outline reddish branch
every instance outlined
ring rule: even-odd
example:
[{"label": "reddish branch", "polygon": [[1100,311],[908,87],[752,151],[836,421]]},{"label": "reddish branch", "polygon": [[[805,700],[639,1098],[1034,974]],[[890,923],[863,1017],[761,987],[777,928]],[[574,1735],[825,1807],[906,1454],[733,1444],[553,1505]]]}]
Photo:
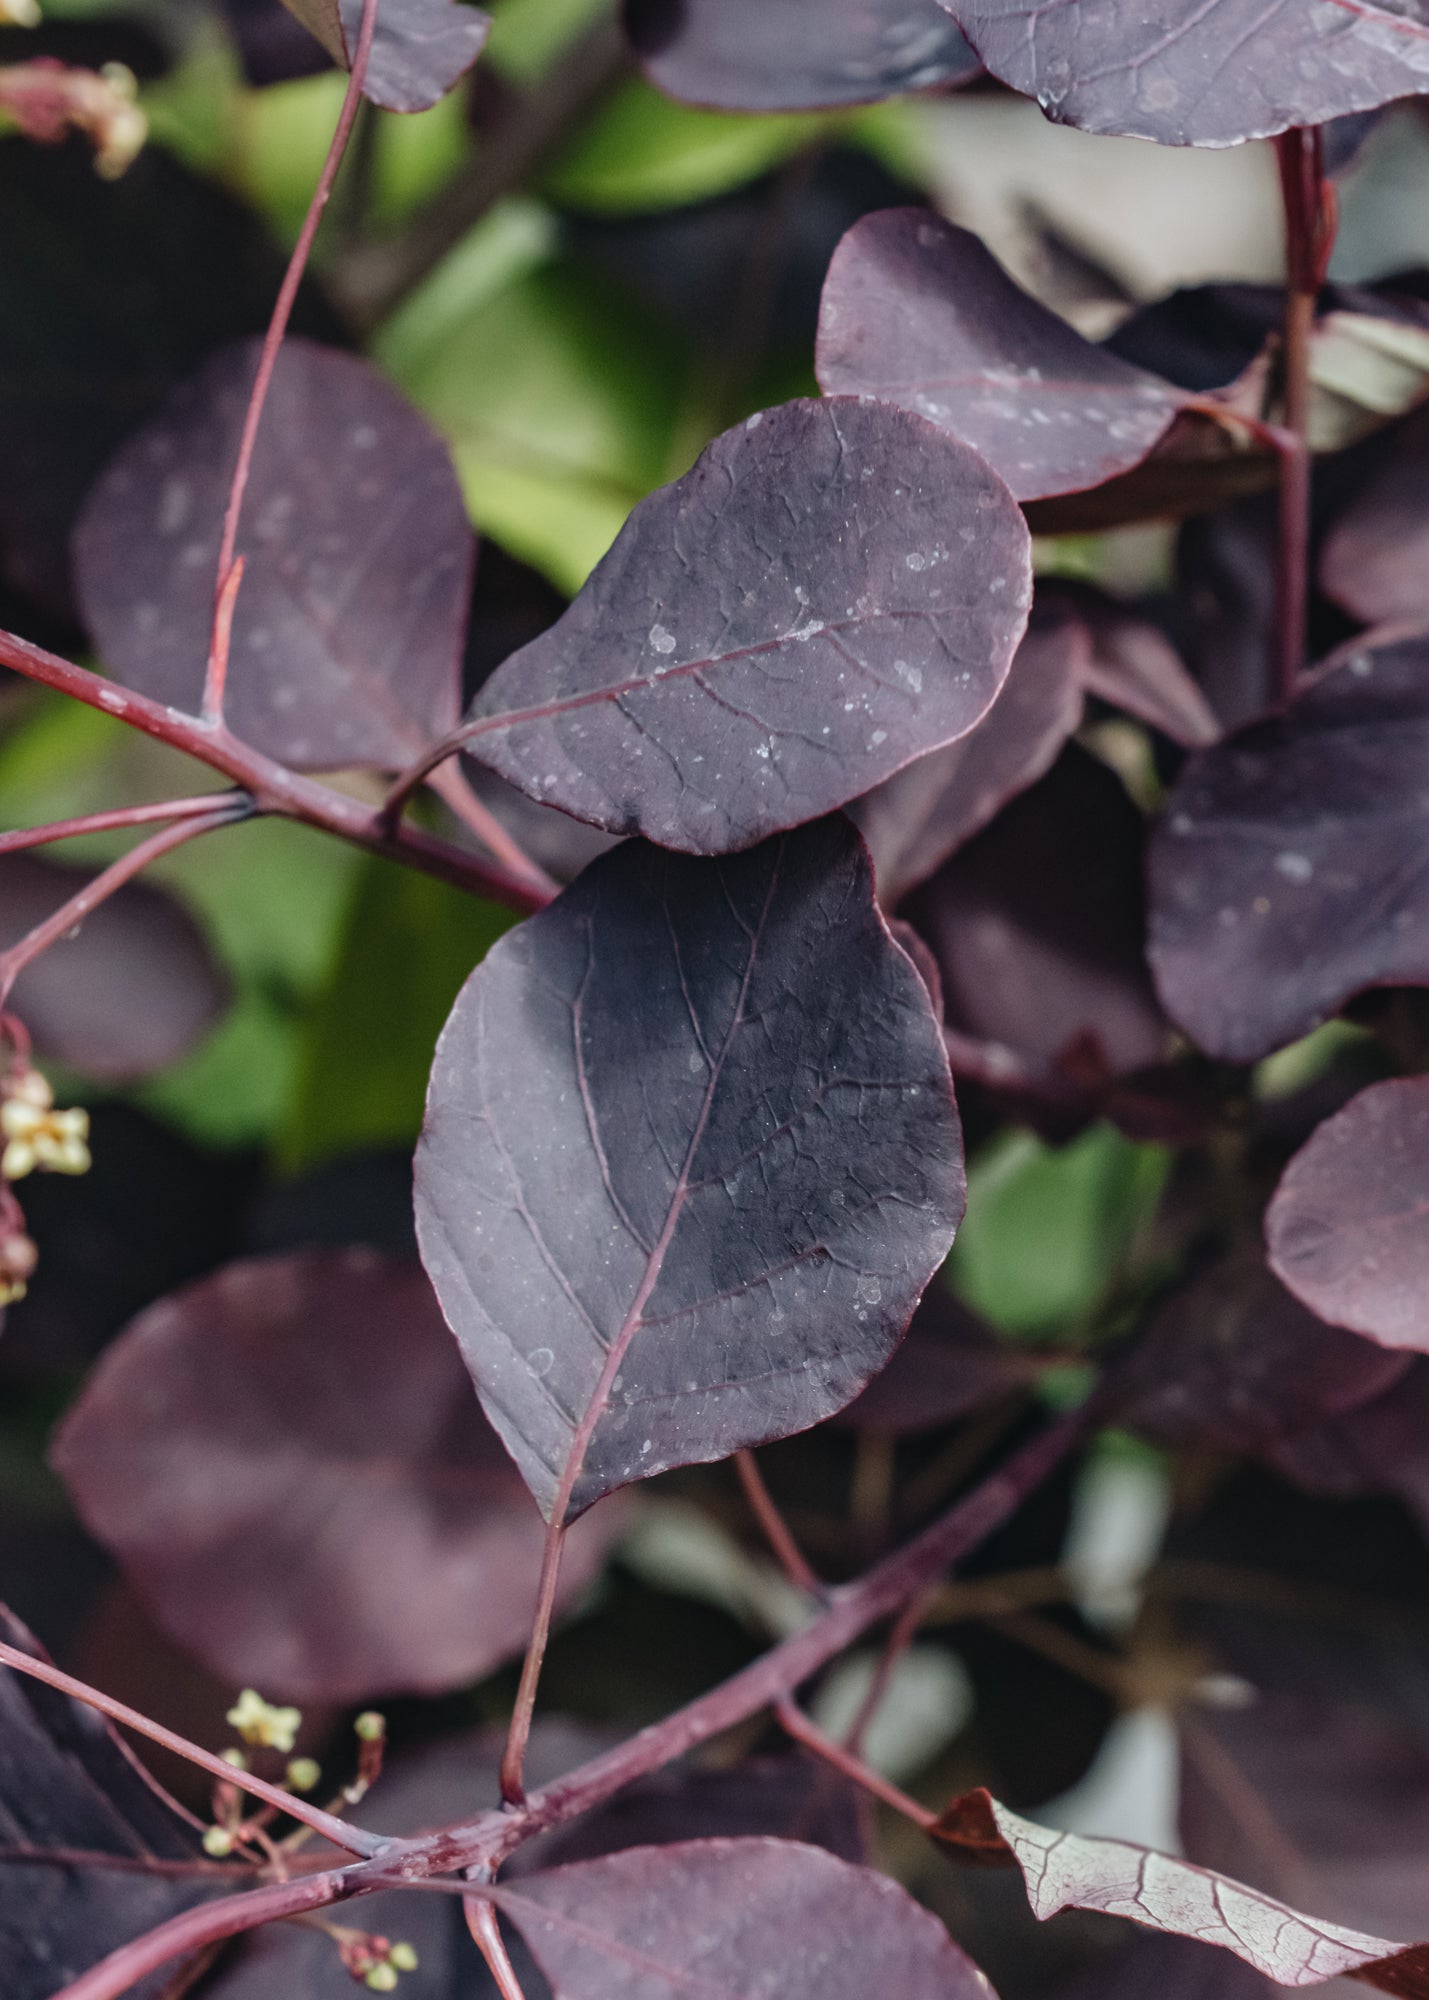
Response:
[{"label": "reddish branch", "polygon": [[[119,1949],[56,1995],[54,2000],[116,2000],[138,1981],[169,1963],[258,1925],[405,1883],[415,1887],[455,1870],[493,1871],[523,1843],[604,1803],[619,1791],[750,1718],[791,1698],[798,1687],[984,1541],[1042,1484],[1093,1421],[1093,1405],[1060,1419],[1014,1453],[1006,1464],[905,1546],[856,1581],[833,1592],[827,1608],[809,1625],[712,1690],[575,1771],[534,1793],[519,1807],[490,1810],[472,1822],[413,1838],[382,1843],[373,1858],[238,1895],[188,1911]],[[35,1661],[6,1653],[9,1664],[34,1672]]]}]

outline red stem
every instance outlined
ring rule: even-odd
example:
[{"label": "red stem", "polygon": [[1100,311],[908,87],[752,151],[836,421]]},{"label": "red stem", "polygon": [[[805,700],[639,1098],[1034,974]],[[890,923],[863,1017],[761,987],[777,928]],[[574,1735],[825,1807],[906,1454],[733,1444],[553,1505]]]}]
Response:
[{"label": "red stem", "polygon": [[882,1619],[890,1615],[993,1533],[1052,1472],[1099,1413],[1091,1403],[1060,1419],[1022,1447],[1002,1468],[909,1543],[853,1584],[842,1587],[816,1620],[708,1693],[528,1798],[521,1808],[489,1811],[470,1823],[386,1845],[373,1859],[218,1901],[184,1913],[115,1951],[55,1996],[53,2000],[117,2000],[135,1983],[173,1960],[265,1922],[407,1882],[415,1888],[432,1876],[464,1869],[493,1870],[524,1842],[595,1808],[629,1785],[780,1701]]},{"label": "red stem", "polygon": [[306,1824],[344,1850],[367,1857],[382,1853],[385,1844],[380,1838],[354,1826],[253,1775],[229,1765],[222,1758],[43,1660],[0,1641],[0,1663],[54,1688],[193,1763],[226,1784],[232,1784]]},{"label": "red stem", "polygon": [[238,793],[239,806],[227,805],[206,815],[182,819],[139,842],[131,851],[98,874],[49,917],[0,955],[0,1008],[4,1005],[21,971],[157,858],[195,838],[248,816],[251,809],[246,799]]},{"label": "red stem", "polygon": [[234,738],[221,726],[182,713],[77,666],[13,634],[0,630],[0,664],[109,714],[148,735],[198,759],[248,792],[256,811],[288,817],[527,914],[545,906],[550,896],[537,894],[528,879],[410,827],[389,831],[380,812],[297,774]]},{"label": "red stem", "polygon": [[559,885],[530,858],[476,793],[457,765],[447,763],[433,776],[432,787],[456,816],[478,838],[497,861],[529,882],[533,890],[548,901],[559,893]]},{"label": "red stem", "polygon": [[748,1503],[771,1549],[788,1579],[798,1588],[816,1597],[825,1596],[825,1587],[809,1565],[771,1494],[751,1450],[740,1450],[734,1457],[735,1468]]},{"label": "red stem", "polygon": [[230,791],[129,807],[110,809],[57,822],[0,834],[0,856],[84,835],[126,829],[156,822],[170,822],[213,814],[236,803],[237,795]]},{"label": "red stem", "polygon": [[493,1905],[486,1897],[471,1897],[465,1905],[468,1927],[487,1964],[502,2000],[526,2000],[519,1981],[505,1949]]},{"label": "red stem", "polygon": [[776,1703],[776,1716],[787,1733],[852,1782],[901,1813],[925,1830],[937,1822],[937,1815],[877,1773],[852,1751],[829,1736],[801,1711],[789,1696]]},{"label": "red stem", "polygon": [[532,1725],[537,1690],[549,1637],[565,1542],[564,1514],[570,1493],[564,1490],[560,1497],[560,1511],[547,1525],[538,1586],[538,1601],[499,1771],[501,1797],[508,1806],[519,1807],[526,1802],[523,1780],[524,1758]]},{"label": "red stem", "polygon": [[265,337],[249,399],[225,514],[217,570],[214,617],[201,714],[211,723],[221,722],[228,655],[228,630],[241,570],[234,570],[237,531],[260,422],[277,359],[314,240],[340,167],[360,102],[376,24],[377,0],[365,0],[348,84],[331,144],[282,282]]}]

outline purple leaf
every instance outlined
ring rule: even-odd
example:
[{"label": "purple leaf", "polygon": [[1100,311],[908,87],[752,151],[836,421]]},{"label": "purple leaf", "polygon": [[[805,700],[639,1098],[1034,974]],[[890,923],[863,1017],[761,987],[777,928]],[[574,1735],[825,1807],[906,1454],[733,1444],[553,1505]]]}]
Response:
[{"label": "purple leaf", "polygon": [[1414,1516],[1429,1537],[1429,1363],[1414,1361],[1408,1373],[1376,1399],[1318,1427],[1283,1440],[1271,1456],[1277,1469],[1310,1491],[1346,1497],[1382,1492],[1396,1496]]},{"label": "purple leaf", "polygon": [[707,854],[739,848],[828,811],[973,728],[997,696],[1024,628],[1030,600],[1029,536],[1011,495],[982,459],[921,420],[888,407],[844,399],[794,402],[754,416],[713,442],[689,474],[640,503],[582,591],[555,626],[500,667],[473,703],[470,753],[531,796],[614,833],[640,832],[666,846]]},{"label": "purple leaf", "polygon": [[1129,1919],[1150,1929],[1221,1946],[1282,1986],[1314,1986],[1347,1973],[1410,2000],[1429,1994],[1429,1945],[1404,1945],[1312,1917],[1226,1876],[1127,1841],[1073,1834],[1026,1821],[979,1789],[954,1801],[933,1830],[936,1837],[978,1864],[1020,1867],[1034,1914],[1043,1921],[1066,1909],[1096,1911]]},{"label": "purple leaf", "polygon": [[998,697],[984,719],[959,741],[913,762],[849,808],[873,855],[881,898],[888,908],[932,874],[1008,802],[1043,774],[1081,719],[1083,685],[1091,663],[1090,637],[1084,625],[1064,608],[1059,615],[1035,615]]},{"label": "purple leaf", "polygon": [[1413,416],[1387,443],[1393,448],[1335,523],[1323,543],[1318,580],[1325,593],[1355,617],[1369,623],[1405,621],[1422,624],[1429,615],[1429,413]]},{"label": "purple leaf", "polygon": [[1429,757],[1429,642],[1418,636],[1355,651],[1313,682],[1287,713],[1252,723],[1189,761],[1152,841],[1149,860],[1151,961],[1166,1011],[1206,1053],[1232,1061],[1253,1061],[1318,1026],[1355,993],[1378,984],[1429,984],[1429,874],[1413,864],[1422,846],[1424,774]]},{"label": "purple leaf", "polygon": [[552,906],[500,940],[463,990],[437,1048],[417,1169],[417,1224],[424,1259],[491,1417],[548,1517],[574,1464],[573,1514],[630,1480],[802,1430],[844,1406],[890,1356],[960,1220],[965,1200],[960,1132],[940,1037],[922,980],[877,915],[867,852],[846,820],[836,816],[725,861],[690,860],[631,843],[596,861]]},{"label": "purple leaf", "polygon": [[907,914],[932,945],[942,970],[947,1022],[959,1034],[998,1044],[1026,1062],[1077,1083],[1109,1080],[1158,1061],[1166,1052],[1167,1030],[1145,969],[1141,877],[1142,819],[1118,778],[1090,755],[1071,745],[1046,777],[1014,802],[917,893]]},{"label": "purple leaf", "polygon": [[493,1897],[521,1932],[559,2000],[802,2000],[868,2000],[875,1994],[900,2000],[991,2000],[988,1984],[934,1917],[888,1877],[791,1841],[716,1839],[634,1849],[538,1874]]},{"label": "purple leaf", "polygon": [[[479,1677],[524,1646],[534,1605],[543,1529],[508,1459],[480,1416],[467,1376],[419,1265],[362,1251],[312,1252],[233,1265],[145,1311],[100,1361],[54,1443],[54,1462],[91,1531],[117,1556],[165,1630],[222,1677],[303,1701],[351,1701],[384,1692],[439,1692]],[[591,1580],[609,1539],[604,1522],[580,1531],[563,1581],[567,1598]]]},{"label": "purple leaf", "polygon": [[1077,0],[1061,0],[1029,10],[1023,0],[943,0],[989,70],[1011,88],[1036,99],[1048,117],[1087,131],[1143,138],[1174,145],[1226,146],[1379,106],[1429,88],[1429,11],[1420,0],[1299,0],[1287,5],[1251,0]]},{"label": "purple leaf", "polygon": [[1288,1166],[1266,1214],[1266,1234],[1272,1268],[1299,1298],[1323,1319],[1393,1348],[1429,1352],[1429,1077],[1418,1076],[1373,1084],[1320,1126]]},{"label": "purple leaf", "polygon": [[[379,0],[372,50],[362,93],[377,105],[400,113],[427,109],[444,97],[476,60],[489,32],[490,18],[486,11],[458,0]],[[284,0],[294,15],[303,23],[341,67],[350,70],[358,42],[364,0]]]},{"label": "purple leaf", "polygon": [[838,1427],[898,1436],[911,1435],[941,1427],[1033,1384],[1042,1371],[1046,1358],[1001,1337],[958,1301],[947,1285],[935,1278],[920,1302],[905,1337],[888,1364],[853,1402],[833,1420]]},{"label": "purple leaf", "polygon": [[1085,691],[1143,721],[1186,749],[1203,747],[1219,739],[1222,732],[1218,717],[1174,648],[1157,626],[1097,591],[1066,586],[1050,600],[1055,603],[1067,597],[1088,628],[1091,650],[1084,672]]},{"label": "purple leaf", "polygon": [[1146,459],[1187,400],[1186,393],[1093,345],[1013,283],[977,237],[920,208],[881,211],[855,224],[836,250],[824,287],[817,350],[818,377],[825,391],[869,395],[916,412],[983,454],[1022,501],[1098,486]]},{"label": "purple leaf", "polygon": [[[9,1007],[28,1027],[37,1050],[108,1084],[145,1077],[178,1061],[221,1015],[229,999],[229,986],[192,917],[162,889],[145,883],[129,883],[89,915],[78,930],[49,949],[17,978]],[[57,866],[27,852],[0,857],[0,951],[53,915],[94,872]]]},{"label": "purple leaf", "polygon": [[1253,1252],[1227,1259],[1174,1296],[1159,1312],[1117,1380],[1119,1419],[1162,1443],[1253,1453],[1369,1402],[1403,1374],[1408,1362],[1336,1327],[1327,1326],[1292,1298],[1266,1269],[1259,1255]]},{"label": "purple leaf", "polygon": [[[248,562],[235,606],[226,717],[236,736],[295,768],[402,767],[456,722],[473,540],[447,448],[423,419],[365,360],[292,339],[281,350],[258,439],[236,546]],[[75,536],[76,581],[84,613],[104,663],[122,683],[192,714],[201,705],[220,531],[258,349],[247,343],[222,349],[121,451],[94,487]]]},{"label": "purple leaf", "polygon": [[975,77],[980,67],[962,35],[935,0],[822,0],[817,32],[812,34],[805,0],[624,0],[626,33],[648,79],[669,97],[698,105],[749,112],[794,111],[872,102],[904,92],[950,87]]},{"label": "purple leaf", "polygon": [[[10,1669],[0,1668],[0,1962],[4,1965],[6,2000],[46,2000],[110,1951],[196,1901],[203,1889],[195,1880],[100,1865],[51,1866],[6,1861],[6,1849],[72,1850],[129,1860],[189,1861],[201,1858],[193,1827],[139,1764],[107,1722],[87,1707]],[[40,1659],[44,1651],[17,1618],[0,1606],[0,1635],[9,1645]],[[137,2000],[154,2000],[170,1987],[171,1971],[146,1978],[131,1989]]]}]

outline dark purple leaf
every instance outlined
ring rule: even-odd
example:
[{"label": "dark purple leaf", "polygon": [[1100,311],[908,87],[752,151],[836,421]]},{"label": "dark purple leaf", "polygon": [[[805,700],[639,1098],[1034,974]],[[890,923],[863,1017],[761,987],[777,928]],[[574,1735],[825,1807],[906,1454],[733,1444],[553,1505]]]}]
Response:
[{"label": "dark purple leaf", "polygon": [[1284,1440],[1272,1454],[1274,1465],[1288,1477],[1312,1491],[1346,1497],[1377,1493],[1394,1494],[1415,1517],[1429,1536],[1429,1363],[1414,1361],[1409,1372],[1376,1399],[1316,1428]]},{"label": "dark purple leaf", "polygon": [[1304,1914],[1273,1897],[1216,1872],[1127,1841],[1069,1833],[1028,1822],[979,1789],[954,1800],[934,1829],[935,1837],[978,1865],[1020,1867],[1034,1914],[1042,1921],[1070,1908],[1124,1917],[1150,1929],[1221,1946],[1284,1987],[1314,1986],[1347,1973],[1410,2000],[1429,1994],[1429,1945],[1404,1945]]},{"label": "dark purple leaf", "polygon": [[[28,1027],[37,1050],[108,1084],[144,1077],[179,1060],[220,1015],[229,1000],[228,984],[192,917],[159,887],[131,882],[89,915],[77,931],[54,945],[18,977],[9,1005]],[[60,867],[24,852],[0,857],[0,951],[54,914],[94,872]]]},{"label": "dark purple leaf", "polygon": [[1230,1061],[1253,1061],[1318,1026],[1358,991],[1381,984],[1429,984],[1429,874],[1421,867],[1424,773],[1429,764],[1429,640],[1410,638],[1351,652],[1333,670],[1316,679],[1288,713],[1253,723],[1192,759],[1172,793],[1149,852],[1151,962],[1166,1010],[1202,1049]]},{"label": "dark purple leaf", "polygon": [[1278,1284],[1257,1253],[1249,1252],[1214,1267],[1163,1306],[1118,1379],[1120,1419],[1162,1443],[1254,1453],[1371,1401],[1405,1372],[1406,1360],[1316,1318]]},{"label": "dark purple leaf", "polygon": [[570,609],[553,628],[500,667],[473,703],[470,753],[531,796],[614,833],[640,832],[666,846],[707,854],[737,848],[828,811],[973,728],[995,699],[1024,628],[1030,599],[1029,539],[1008,489],[977,455],[919,419],[888,407],[842,399],[794,402],[754,416],[713,442],[689,474],[640,503]]},{"label": "dark purple leaf", "polygon": [[[79,1703],[12,1670],[0,1667],[0,1963],[4,1966],[6,2000],[46,2000],[110,1951],[194,1902],[203,1890],[194,1879],[98,1865],[55,1866],[6,1861],[6,1849],[63,1850],[173,1863],[201,1859],[196,1832],[133,1757],[105,1720]],[[0,1636],[11,1646],[42,1659],[43,1651],[19,1620],[0,1606]],[[156,2000],[172,1976],[172,1968],[132,1987],[137,2000]]]},{"label": "dark purple leaf", "polygon": [[1429,618],[1429,412],[1413,416],[1392,438],[1392,449],[1327,535],[1320,557],[1319,582],[1326,594],[1354,616],[1368,623],[1403,621],[1421,623]]},{"label": "dark purple leaf", "polygon": [[1016,795],[1043,774],[1081,719],[1083,685],[1091,665],[1090,636],[1081,621],[1064,609],[1059,614],[1034,616],[1002,689],[983,721],[957,742],[912,763],[851,806],[851,812],[873,854],[881,899],[889,908],[930,875]]},{"label": "dark purple leaf", "polygon": [[[347,1701],[391,1691],[437,1692],[477,1678],[524,1646],[534,1605],[543,1529],[508,1459],[480,1416],[467,1376],[419,1265],[353,1250],[240,1262],[148,1309],[101,1359],[55,1441],[54,1460],[90,1530],[118,1557],[165,1630],[224,1678],[298,1700]],[[595,1523],[578,1537],[563,1583],[568,1597],[587,1585],[607,1546],[609,1527]]]},{"label": "dark purple leaf", "polygon": [[947,1023],[959,1034],[1005,1047],[1018,1059],[1080,1084],[1126,1074],[1163,1057],[1168,1034],[1145,967],[1141,878],[1142,819],[1118,778],[1091,756],[1072,745],[1040,783],[1011,803],[981,835],[953,857],[911,901],[908,914],[933,947],[942,969]]},{"label": "dark purple leaf", "polygon": [[500,940],[465,987],[438,1045],[417,1167],[417,1221],[423,1256],[493,1421],[548,1515],[583,1425],[594,1425],[578,1465],[572,1513],[628,1481],[803,1429],[848,1403],[892,1353],[926,1284],[946,1253],[965,1204],[960,1135],[942,1044],[923,983],[876,913],[868,854],[846,820],[836,816],[725,861],[690,860],[632,843],[597,861],[549,908]]},{"label": "dark purple leaf", "polygon": [[1266,1234],[1272,1268],[1297,1296],[1323,1319],[1393,1348],[1429,1352],[1429,1076],[1393,1079],[1370,1086],[1320,1126],[1288,1166],[1266,1214]]},{"label": "dark purple leaf", "polygon": [[943,0],[989,70],[1016,91],[1036,99],[1049,118],[1092,132],[1146,138],[1163,144],[1224,146],[1376,107],[1429,88],[1429,11],[1420,0],[1315,0],[1266,5],[1264,0],[1159,0],[1060,0],[1030,11],[1022,0]]},{"label": "dark purple leaf", "polygon": [[[189,174],[163,146],[147,147],[119,181],[101,180],[86,149],[36,146],[16,137],[0,144],[0,370],[0,542],[7,581],[64,614],[70,610],[69,533],[87,490],[120,443],[215,346],[264,328],[283,272],[282,257],[254,216],[216,186]],[[295,307],[295,331],[340,341],[337,323],[306,284]]]},{"label": "dark purple leaf", "polygon": [[804,0],[624,0],[626,34],[649,80],[667,95],[689,103],[739,111],[793,111],[871,102],[900,93],[959,85],[977,74],[980,67],[962,35],[935,0],[823,0],[814,34]]},{"label": "dark purple leaf", "polygon": [[1050,599],[1054,604],[1067,596],[1089,631],[1091,655],[1083,671],[1086,692],[1142,720],[1185,748],[1203,747],[1217,740],[1222,732],[1217,716],[1171,643],[1155,624],[1097,591],[1065,586]]},{"label": "dark purple leaf", "polygon": [[1046,1358],[1003,1338],[958,1301],[946,1284],[935,1279],[921,1299],[904,1340],[887,1366],[834,1421],[841,1428],[910,1436],[947,1424],[1032,1384],[1041,1372]]},{"label": "dark purple leaf", "polygon": [[888,1877],[792,1841],[719,1839],[637,1849],[537,1874],[494,1898],[519,1929],[560,2000],[753,2000],[868,2000],[875,1994],[906,2000],[989,2000],[987,1983],[934,1917]]},{"label": "dark purple leaf", "polygon": [[1022,501],[1095,487],[1138,464],[1155,448],[1186,401],[1184,392],[1093,345],[1013,283],[976,236],[922,209],[906,208],[867,216],[846,234],[832,261],[825,287],[818,340],[818,376],[825,391],[871,395],[922,415],[986,456]]},{"label": "dark purple leaf", "polygon": [[1380,1930],[1413,1929],[1423,1924],[1425,1875],[1429,1867],[1429,1747],[1358,1706],[1273,1697],[1224,1708],[1189,1706],[1182,1712],[1179,1829],[1188,1858],[1346,1923]]},{"label": "dark purple leaf", "polygon": [[[456,722],[473,540],[447,448],[423,419],[365,360],[290,339],[281,350],[258,440],[236,545],[247,563],[234,614],[226,719],[237,736],[295,768],[402,767]],[[117,455],[91,493],[74,539],[77,585],[86,619],[105,664],[122,683],[192,714],[201,704],[220,530],[258,350],[254,343],[225,348]]]},{"label": "dark purple leaf", "polygon": [[[428,108],[443,98],[475,61],[489,32],[490,17],[484,10],[460,0],[379,0],[372,50],[362,93],[376,104],[395,112],[417,112]],[[284,0],[287,6],[341,66],[350,70],[358,42],[364,0]]]}]

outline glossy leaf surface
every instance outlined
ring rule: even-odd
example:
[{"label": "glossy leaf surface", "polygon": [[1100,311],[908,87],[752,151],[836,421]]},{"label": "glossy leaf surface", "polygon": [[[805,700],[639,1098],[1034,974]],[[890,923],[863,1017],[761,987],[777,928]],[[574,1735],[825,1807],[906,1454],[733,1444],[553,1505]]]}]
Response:
[{"label": "glossy leaf surface", "polygon": [[[156,886],[135,881],[88,915],[76,933],[61,940],[18,976],[9,1005],[27,1026],[37,1050],[107,1083],[144,1077],[180,1059],[219,1017],[228,1001],[228,983],[194,920],[180,904]],[[26,851],[0,858],[0,952],[51,916],[90,879],[90,872],[57,866]]]},{"label": "glossy leaf surface", "polygon": [[1267,1213],[1266,1231],[1272,1265],[1291,1290],[1321,1318],[1394,1348],[1429,1352],[1429,1077],[1396,1078],[1371,1086],[1321,1126],[1290,1163]]},{"label": "glossy leaf surface", "polygon": [[[401,767],[455,722],[473,545],[459,486],[444,444],[410,405],[366,361],[291,339],[281,350],[258,439],[236,544],[247,565],[235,606],[226,708],[229,727],[243,740],[296,768]],[[81,604],[105,665],[123,683],[192,714],[202,699],[221,524],[257,356],[255,344],[224,348],[112,462],[92,492],[76,534],[75,561]]]},{"label": "glossy leaf surface", "polygon": [[1407,1362],[1337,1327],[1326,1325],[1288,1293],[1252,1252],[1215,1267],[1165,1304],[1136,1348],[1121,1381],[1123,1420],[1160,1442],[1234,1451],[1255,1451],[1371,1402],[1403,1374]]},{"label": "glossy leaf surface", "polygon": [[892,1353],[963,1212],[962,1144],[940,1035],[921,979],[876,914],[868,855],[846,820],[832,817],[729,860],[696,862],[632,843],[597,861],[551,907],[500,940],[464,989],[438,1045],[417,1167],[417,1216],[423,1256],[492,1419],[546,1513],[557,1506],[568,1461],[577,1462],[573,1511],[633,1479],[803,1429],[847,1403]]},{"label": "glossy leaf surface", "polygon": [[[118,1557],[165,1629],[224,1678],[302,1701],[351,1701],[390,1691],[436,1692],[476,1679],[523,1647],[534,1608],[542,1526],[505,1454],[481,1417],[468,1378],[419,1265],[362,1251],[312,1252],[233,1265],[148,1309],[106,1353],[57,1437],[53,1458],[90,1530]],[[603,1517],[577,1533],[563,1586],[568,1596],[591,1580],[609,1536]]]},{"label": "glossy leaf surface", "polygon": [[1429,983],[1429,879],[1422,867],[1424,770],[1429,766],[1429,642],[1414,637],[1351,655],[1306,691],[1287,714],[1253,723],[1191,760],[1170,797],[1149,856],[1151,960],[1162,999],[1173,1019],[1208,1053],[1233,1061],[1255,1060],[1320,1024],[1356,992],[1373,985]]},{"label": "glossy leaf surface", "polygon": [[1095,346],[1014,283],[976,236],[920,208],[881,211],[854,225],[837,249],[824,287],[817,348],[818,377],[826,392],[871,395],[915,412],[982,453],[1023,501],[1095,487],[1145,460],[1187,399],[1184,392]]},{"label": "glossy leaf surface", "polygon": [[554,2000],[710,2000],[865,2000],[872,1994],[897,1994],[901,2000],[988,2000],[988,1984],[934,1917],[889,1878],[792,1841],[712,1840],[636,1849],[532,1876],[498,1896],[551,1983]]},{"label": "glossy leaf surface", "polygon": [[1293,0],[1289,5],[1266,5],[1263,0],[1179,0],[1064,0],[1029,11],[1022,0],[943,0],[991,72],[1021,94],[1036,98],[1047,116],[1087,131],[1148,139],[1164,144],[1226,146],[1378,106],[1429,88],[1429,11],[1420,0]]},{"label": "glossy leaf surface", "polygon": [[[477,59],[491,24],[486,11],[458,0],[379,0],[372,50],[363,88],[365,96],[378,105],[397,112],[415,112],[429,108],[444,96]],[[286,4],[342,67],[350,70],[358,43],[364,0],[284,0]]]},{"label": "glossy leaf surface", "polygon": [[1035,1824],[1010,1811],[981,1790],[955,1800],[934,1829],[935,1836],[980,1865],[1020,1867],[1034,1914],[1043,1921],[1066,1909],[1097,1911],[1131,1920],[1148,1928],[1219,1945],[1284,1987],[1311,1986],[1348,1974],[1411,2000],[1429,1992],[1429,1945],[1404,1945],[1300,1913],[1284,1903],[1228,1877],[1127,1841],[1075,1834]]},{"label": "glossy leaf surface", "polygon": [[692,104],[755,112],[801,110],[869,102],[904,92],[944,87],[968,81],[981,67],[958,29],[934,0],[823,0],[815,33],[802,0],[635,0],[625,0],[625,31],[648,79],[669,96]]},{"label": "glossy leaf surface", "polygon": [[702,853],[730,851],[828,811],[973,727],[996,698],[1025,625],[1031,590],[1027,529],[1005,486],[980,458],[915,416],[839,397],[791,403],[758,415],[714,441],[689,474],[643,501],[564,617],[494,673],[472,707],[467,751],[531,796],[615,833],[640,832],[666,846]]},{"label": "glossy leaf surface", "polygon": [[[45,2000],[117,1946],[200,1898],[203,1885],[187,1878],[97,1866],[50,1866],[6,1861],[6,1848],[65,1849],[127,1859],[150,1858],[169,1863],[199,1859],[197,1835],[103,1719],[76,1701],[6,1668],[0,1668],[0,1935],[7,2000]],[[43,1658],[43,1650],[14,1615],[0,1607],[0,1637],[17,1649]],[[139,2000],[155,2000],[171,1976],[160,1972],[132,1987]]]}]

